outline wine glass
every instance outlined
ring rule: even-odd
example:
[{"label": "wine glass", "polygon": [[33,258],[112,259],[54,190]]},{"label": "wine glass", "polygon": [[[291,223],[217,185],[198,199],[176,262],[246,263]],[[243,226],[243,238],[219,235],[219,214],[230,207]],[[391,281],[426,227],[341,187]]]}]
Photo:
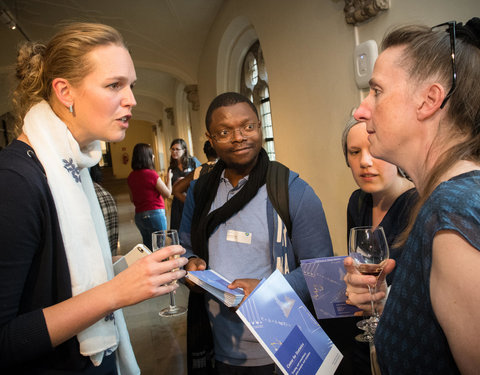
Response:
[{"label": "wine glass", "polygon": [[[367,226],[362,227],[355,227],[350,230],[349,245],[349,255],[353,260],[354,265],[359,272],[364,275],[370,275],[374,276],[378,279],[389,256],[389,250],[388,245],[383,228],[379,226],[375,227]],[[357,325],[357,327],[364,330],[365,332],[356,336],[356,341],[367,342],[372,341],[379,319],[379,315],[376,309],[373,297],[376,292],[376,283],[373,285],[367,285],[371,296],[371,302],[372,314],[370,318],[360,321]]]},{"label": "wine glass", "polygon": [[[179,244],[178,234],[176,230],[162,230],[160,231],[156,231],[152,233],[152,250],[155,251],[167,246]],[[180,315],[186,312],[187,308],[176,305],[175,296],[175,292],[173,291],[169,293],[170,299],[170,303],[169,307],[162,309],[159,313],[160,316],[165,317],[170,317]],[[168,257],[171,259],[179,258],[181,256],[178,254]],[[176,268],[171,271],[179,270]],[[172,283],[176,283],[176,280],[172,282]]]}]

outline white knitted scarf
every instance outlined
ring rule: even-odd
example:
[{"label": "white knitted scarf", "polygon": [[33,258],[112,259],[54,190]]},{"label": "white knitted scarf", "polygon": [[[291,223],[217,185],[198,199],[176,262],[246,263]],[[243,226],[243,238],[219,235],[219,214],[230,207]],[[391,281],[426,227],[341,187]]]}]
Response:
[{"label": "white knitted scarf", "polygon": [[[71,281],[73,297],[109,280],[114,276],[110,249],[104,219],[95,192],[88,168],[98,163],[102,155],[100,141],[95,141],[82,150],[67,127],[56,115],[46,101],[42,101],[31,108],[25,117],[23,130],[45,170],[48,182],[55,204],[67,258]],[[116,350],[117,356],[117,367],[120,375],[140,374],[140,372],[134,356],[122,310],[117,310],[112,314],[103,318],[77,335],[80,346],[80,353],[85,356],[89,356],[95,366],[99,366],[104,356]]]}]

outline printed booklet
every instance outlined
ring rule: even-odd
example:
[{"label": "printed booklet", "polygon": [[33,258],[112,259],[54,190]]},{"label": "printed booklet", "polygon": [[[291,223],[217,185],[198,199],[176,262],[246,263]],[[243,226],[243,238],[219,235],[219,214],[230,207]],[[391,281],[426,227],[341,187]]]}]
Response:
[{"label": "printed booklet", "polygon": [[231,307],[237,306],[241,302],[244,297],[243,289],[239,288],[233,289],[229,289],[227,286],[232,283],[214,270],[209,269],[202,271],[188,271],[186,277],[187,278],[213,295],[226,305],[226,306]]},{"label": "printed booklet", "polygon": [[318,319],[345,317],[353,316],[355,312],[360,311],[357,307],[346,304],[346,285],[344,281],[345,271],[343,264],[344,256],[334,256],[332,257],[318,258],[305,260],[301,260],[301,266],[313,303],[316,315]]},{"label": "printed booklet", "polygon": [[343,356],[323,330],[281,273],[277,269],[270,277],[262,281],[246,299],[237,310],[238,315],[281,370],[286,375],[334,374]]}]

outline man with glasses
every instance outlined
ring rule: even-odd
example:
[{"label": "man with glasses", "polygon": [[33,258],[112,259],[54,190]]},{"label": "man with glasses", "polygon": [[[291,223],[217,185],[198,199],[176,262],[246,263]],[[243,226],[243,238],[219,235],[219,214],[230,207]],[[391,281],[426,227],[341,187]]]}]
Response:
[{"label": "man with glasses", "polygon": [[[220,159],[212,171],[198,180],[189,190],[184,209],[180,231],[181,242],[191,257],[186,269],[190,271],[212,268],[230,280],[235,280],[231,285],[243,288],[246,296],[254,289],[262,278],[267,277],[276,269],[280,270],[303,301],[309,300],[308,290],[299,265],[300,260],[333,255],[331,241],[321,202],[310,186],[290,170],[288,181],[289,218],[292,226],[289,231],[276,211],[267,192],[268,186],[267,172],[270,162],[262,144],[261,124],[256,108],[252,102],[240,94],[231,92],[219,95],[211,103],[206,115],[207,136]],[[196,345],[206,342],[209,332],[198,334],[198,342],[192,342],[194,326],[192,320],[201,316],[198,306],[192,307],[193,300],[200,299],[199,306],[207,306],[208,315],[212,329],[215,354],[215,366],[218,374],[273,374],[274,368],[272,360],[233,311],[211,296],[191,292],[190,297],[188,342],[195,345],[192,368],[198,368],[202,361],[196,356],[208,352],[208,348]]]}]

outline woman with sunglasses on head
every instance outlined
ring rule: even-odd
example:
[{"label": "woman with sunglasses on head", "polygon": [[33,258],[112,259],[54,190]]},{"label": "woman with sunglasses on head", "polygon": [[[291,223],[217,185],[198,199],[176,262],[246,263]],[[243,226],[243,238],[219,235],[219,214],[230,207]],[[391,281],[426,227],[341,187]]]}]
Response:
[{"label": "woman with sunglasses on head", "polygon": [[[169,171],[173,173],[172,181],[173,186],[178,180],[183,178],[201,164],[196,157],[189,155],[186,143],[182,138],[172,140],[170,148],[171,154]],[[183,202],[178,199],[179,198],[174,197],[171,208],[170,229],[179,229],[183,210]]]},{"label": "woman with sunglasses on head", "polygon": [[14,106],[21,135],[0,153],[0,372],[4,374],[139,374],[121,308],[174,290],[176,286],[169,282],[184,276],[184,271],[170,271],[185,264],[185,259],[168,260],[170,256],[185,253],[181,246],[170,246],[143,258],[115,277],[105,224],[88,169],[99,162],[102,155],[100,141],[118,142],[124,139],[133,106],[137,105],[132,90],[137,79],[133,62],[120,34],[110,26],[88,23],[76,23],[64,27],[46,44],[28,43],[19,48],[15,75],[19,82],[14,92]]},{"label": "woman with sunglasses on head", "polygon": [[[480,307],[480,207],[480,92],[477,87],[480,80],[480,18],[473,18],[465,24],[451,22],[431,28],[423,26],[406,26],[395,29],[384,38],[381,53],[376,62],[370,85],[370,93],[354,114],[356,119],[366,122],[371,154],[403,168],[412,179],[419,194],[419,200],[413,210],[409,224],[400,239],[403,250],[386,304],[375,335],[375,345],[382,374],[477,374],[480,367],[480,320],[476,317]],[[375,283],[374,277],[355,274],[351,267],[347,276],[349,287],[360,293],[363,285]],[[391,259],[383,271],[390,273],[396,263]]]}]

